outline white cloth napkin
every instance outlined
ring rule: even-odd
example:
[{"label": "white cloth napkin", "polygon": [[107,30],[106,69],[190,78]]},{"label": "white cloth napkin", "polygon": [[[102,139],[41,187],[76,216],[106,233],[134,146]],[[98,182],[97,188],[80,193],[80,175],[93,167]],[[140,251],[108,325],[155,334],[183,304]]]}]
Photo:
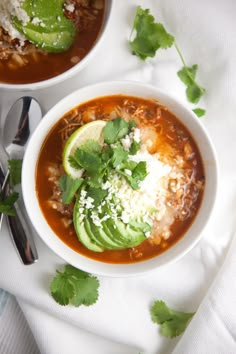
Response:
[{"label": "white cloth napkin", "polygon": [[[200,105],[206,108],[207,114],[201,120],[211,136],[216,148],[220,164],[220,178],[218,198],[214,212],[203,234],[201,242],[181,260],[176,263],[141,277],[125,279],[100,278],[100,293],[99,300],[94,306],[77,308],[69,307],[61,307],[54,302],[49,293],[49,285],[56,269],[65,263],[48,249],[35,234],[35,238],[39,254],[39,262],[27,268],[21,264],[11,243],[5,223],[0,236],[0,286],[16,296],[28,320],[42,353],[49,354],[78,353],[76,343],[80,342],[72,332],[77,334],[83,344],[83,353],[90,354],[91,347],[86,349],[87,335],[76,331],[77,327],[109,340],[100,341],[100,352],[98,342],[93,336],[89,344],[94,343],[93,350],[100,354],[102,347],[112,348],[109,339],[114,341],[114,350],[106,351],[112,354],[119,353],[118,348],[123,353],[143,352],[152,354],[171,353],[177,344],[178,353],[194,353],[195,347],[191,349],[186,338],[190,330],[194,332],[198,325],[202,328],[200,312],[206,309],[214,314],[219,309],[218,305],[210,307],[210,300],[204,301],[202,307],[199,306],[224,258],[227,247],[236,229],[235,216],[236,194],[236,162],[233,156],[236,150],[236,102],[235,97],[236,77],[235,70],[236,48],[236,29],[235,24],[236,2],[232,0],[209,0],[205,1],[183,0],[147,1],[143,0],[115,1],[109,30],[96,56],[83,71],[76,76],[54,87],[32,93],[42,104],[45,111],[60,99],[75,89],[91,83],[115,79],[129,79],[148,83],[166,90],[186,102],[185,89],[176,74],[181,65],[174,49],[160,51],[154,59],[143,62],[131,54],[127,43],[137,4],[150,9],[159,21],[164,23],[167,29],[175,35],[177,43],[182,50],[188,65],[199,63],[198,81],[206,88],[206,93]],[[152,302],[158,299],[164,299],[171,307],[188,312],[199,311],[183,337],[170,340],[160,336],[158,327],[151,322],[149,310]],[[1,92],[0,96],[3,122],[5,112],[17,97],[26,94],[17,92],[7,93]],[[232,347],[232,338],[226,336],[217,337],[220,344],[230,351]],[[212,321],[208,331],[196,331],[201,337],[199,341],[206,341],[203,336],[215,333],[213,325],[217,325],[216,321]],[[236,297],[235,288],[225,286],[222,297],[227,298],[231,291]],[[213,343],[209,343],[206,352],[222,354]],[[224,280],[232,283],[232,276],[227,276],[223,268]],[[66,349],[64,338],[73,344]],[[210,294],[217,293],[215,286]]]},{"label": "white cloth napkin", "polygon": [[236,317],[234,316],[236,305],[236,262],[235,258],[236,250],[236,236],[234,236],[230,250],[223,265],[216,278],[207,295],[203,301],[185,333],[173,352],[173,354],[183,354],[187,353],[196,354],[210,353],[229,354],[235,354],[236,350]]}]

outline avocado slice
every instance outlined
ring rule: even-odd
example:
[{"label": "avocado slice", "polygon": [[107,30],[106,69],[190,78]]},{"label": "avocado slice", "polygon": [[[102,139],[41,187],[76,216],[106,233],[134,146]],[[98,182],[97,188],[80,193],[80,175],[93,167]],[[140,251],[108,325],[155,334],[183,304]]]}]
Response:
[{"label": "avocado slice", "polygon": [[85,228],[84,222],[82,221],[81,223],[80,219],[80,215],[79,210],[80,206],[79,202],[79,198],[77,198],[76,205],[75,203],[73,214],[73,221],[75,230],[79,240],[84,246],[92,251],[97,252],[101,252],[105,250],[92,241]]},{"label": "avocado slice", "polygon": [[111,249],[109,250],[116,249],[120,249],[125,248],[121,245],[120,245],[113,240],[109,236],[106,232],[102,227],[98,227],[95,225],[94,224],[90,218],[89,217],[89,221],[92,233],[93,233],[95,238],[102,244],[103,244],[104,249]]},{"label": "avocado slice", "polygon": [[113,221],[109,219],[106,221],[106,225],[112,234],[114,235],[115,239],[123,244],[123,248],[127,248],[134,247],[138,245],[146,239],[146,238],[143,231],[139,231],[135,230],[129,225],[124,224],[122,221],[116,220],[118,221]]},{"label": "avocado slice", "polygon": [[126,235],[127,235],[128,245],[128,247],[134,247],[138,245],[146,239],[146,238],[143,231],[138,231],[134,230],[128,223],[127,225],[120,221],[117,221],[116,224],[117,228],[121,234]]},{"label": "avocado slice", "polygon": [[73,37],[69,31],[60,32],[42,33],[35,31],[25,27],[22,31],[27,39],[38,47],[48,52],[54,53],[66,51],[71,45],[73,41]]},{"label": "avocado slice", "polygon": [[102,223],[103,229],[108,236],[112,241],[113,242],[118,245],[120,249],[126,248],[125,247],[124,242],[123,242],[113,235],[115,234],[111,232],[106,223],[107,222],[104,222]]},{"label": "avocado slice", "polygon": [[54,53],[66,51],[71,46],[73,42],[76,31],[76,28],[73,22],[64,15],[63,9],[64,1],[62,0],[39,0],[35,1],[31,0],[25,0],[20,7],[26,12],[30,19],[28,23],[24,24],[16,17],[12,18],[13,25],[18,31],[25,35],[27,39],[38,47],[45,51]]},{"label": "avocado slice", "polygon": [[104,244],[100,242],[98,238],[97,238],[95,234],[91,229],[90,222],[88,220],[88,216],[87,216],[84,221],[84,223],[85,229],[90,238],[92,242],[98,245],[99,247],[104,248]]}]

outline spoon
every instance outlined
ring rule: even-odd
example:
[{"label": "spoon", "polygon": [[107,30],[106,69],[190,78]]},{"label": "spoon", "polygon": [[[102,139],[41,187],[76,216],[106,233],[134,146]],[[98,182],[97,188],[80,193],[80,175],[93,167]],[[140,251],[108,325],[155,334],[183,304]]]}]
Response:
[{"label": "spoon", "polygon": [[[0,146],[0,154],[2,165],[6,173],[5,178],[2,184],[2,193],[4,199],[11,191],[9,180],[8,159],[22,159],[24,154],[25,147],[32,132],[36,127],[42,116],[41,109],[38,102],[33,97],[24,96],[15,102],[9,111],[6,117],[2,135],[3,146]],[[24,206],[20,190],[18,190],[19,194],[19,199],[14,205],[16,213],[16,216],[7,216],[10,234],[21,260],[22,260],[23,264],[27,265],[35,263],[38,259],[36,248],[32,236],[33,231],[30,226],[23,212]],[[0,221],[0,227],[1,225],[1,219]]]}]

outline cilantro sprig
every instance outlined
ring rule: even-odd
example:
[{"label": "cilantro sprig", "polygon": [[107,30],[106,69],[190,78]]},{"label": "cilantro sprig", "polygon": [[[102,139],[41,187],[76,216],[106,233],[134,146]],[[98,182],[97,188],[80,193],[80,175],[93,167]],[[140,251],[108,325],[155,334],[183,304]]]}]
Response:
[{"label": "cilantro sprig", "polygon": [[[12,191],[10,194],[5,197],[4,197],[2,191],[0,194],[0,213],[10,216],[15,216],[16,214],[14,206],[14,204],[17,200],[19,196],[18,192]],[[22,160],[14,159],[8,161],[9,173],[10,173],[9,177],[10,181],[10,187],[12,188],[17,185],[21,183],[21,178]]]},{"label": "cilantro sprig", "polygon": [[14,209],[14,204],[17,200],[19,196],[20,195],[16,192],[12,192],[12,193],[8,195],[5,199],[3,197],[1,192],[0,197],[0,213],[2,213],[9,216],[15,216],[16,214],[15,207]]},{"label": "cilantro sprig", "polygon": [[83,177],[76,179],[71,178],[69,175],[64,175],[60,178],[59,185],[62,191],[62,199],[63,203],[71,203],[76,193],[82,185],[85,186],[89,196],[93,198],[96,205],[98,205],[106,195],[106,191],[101,191],[102,184],[107,181],[109,176],[113,171],[125,178],[127,182],[134,190],[139,189],[140,182],[144,180],[147,175],[146,162],[136,162],[129,159],[129,155],[135,155],[138,151],[141,143],[134,140],[133,141],[128,151],[124,149],[121,143],[121,139],[130,134],[132,130],[135,126],[135,122],[131,121],[127,122],[118,116],[117,118],[111,121],[107,122],[103,132],[105,146],[102,146],[97,142],[91,139],[87,139],[86,143],[77,148],[73,155],[70,155],[69,162],[73,168],[80,170],[83,169],[84,173]]},{"label": "cilantro sprig", "polygon": [[150,310],[151,316],[153,322],[158,324],[161,326],[160,330],[162,335],[166,337],[173,338],[182,334],[185,330],[189,322],[195,313],[187,313],[174,310],[170,308],[166,305],[164,301],[159,300],[155,301]]},{"label": "cilantro sprig", "polygon": [[[133,53],[139,57],[140,59],[144,60],[148,57],[154,57],[157,50],[161,48],[164,49],[170,48],[174,42],[174,37],[165,30],[164,26],[160,23],[156,23],[154,16],[151,15],[149,9],[142,9],[139,5],[137,8],[129,43]],[[136,32],[136,35],[132,41],[131,39],[133,36],[134,32]]]},{"label": "cilantro sprig", "polygon": [[8,165],[10,174],[10,183],[11,187],[13,187],[21,183],[21,176],[22,164],[22,160],[20,159],[12,159],[8,161]]},{"label": "cilantro sprig", "polygon": [[[166,49],[174,46],[183,66],[182,69],[177,72],[177,74],[180,79],[186,86],[186,94],[188,101],[194,104],[198,103],[205,92],[205,89],[198,84],[196,80],[198,65],[187,66],[183,56],[175,40],[174,36],[167,32],[163,25],[163,24],[155,22],[154,16],[150,14],[150,9],[143,9],[138,5],[136,12],[130,37],[129,44],[133,53],[138,56],[141,60],[145,60],[149,57],[154,57],[158,49]],[[192,111],[199,117],[203,116],[205,113],[205,109],[197,108]]]},{"label": "cilantro sprig", "polygon": [[99,282],[97,278],[85,272],[70,265],[66,265],[63,272],[57,271],[57,273],[53,279],[50,286],[51,294],[55,301],[59,304],[64,306],[70,304],[74,306],[78,307],[82,305],[89,306],[94,304],[98,300],[98,296]]}]

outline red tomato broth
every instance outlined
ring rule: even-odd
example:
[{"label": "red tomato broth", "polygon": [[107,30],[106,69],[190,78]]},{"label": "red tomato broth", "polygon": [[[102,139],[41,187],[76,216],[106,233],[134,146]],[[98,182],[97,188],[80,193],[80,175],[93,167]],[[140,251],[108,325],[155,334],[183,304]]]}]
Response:
[{"label": "red tomato broth", "polygon": [[[47,167],[51,164],[61,165],[63,146],[65,142],[62,138],[64,129],[69,131],[68,137],[76,129],[81,125],[86,123],[90,120],[94,119],[94,114],[89,118],[88,112],[92,112],[96,111],[96,119],[110,120],[108,113],[116,107],[121,107],[121,113],[125,106],[129,114],[133,114],[133,110],[140,106],[145,106],[145,117],[134,117],[138,127],[152,127],[158,134],[158,141],[155,147],[157,151],[164,155],[174,151],[182,155],[187,141],[190,145],[195,158],[185,161],[185,168],[191,169],[195,171],[196,181],[204,181],[204,169],[201,157],[197,146],[187,128],[170,112],[156,101],[134,97],[119,95],[113,96],[101,97],[82,104],[65,114],[54,126],[48,134],[45,140],[40,152],[36,170],[36,188],[39,204],[42,212],[49,225],[55,233],[64,243],[75,251],[85,256],[102,262],[113,263],[130,263],[142,261],[152,258],[162,253],[176,243],[186,232],[193,222],[201,203],[203,194],[203,188],[200,188],[197,198],[191,205],[190,216],[183,220],[176,219],[170,227],[171,235],[167,240],[163,239],[157,244],[150,242],[150,237],[138,246],[132,249],[105,251],[100,253],[91,251],[84,247],[79,241],[72,224],[66,228],[62,222],[65,217],[51,207],[48,202],[52,195],[52,183],[48,181]],[[77,121],[77,126],[72,125]]]}]

